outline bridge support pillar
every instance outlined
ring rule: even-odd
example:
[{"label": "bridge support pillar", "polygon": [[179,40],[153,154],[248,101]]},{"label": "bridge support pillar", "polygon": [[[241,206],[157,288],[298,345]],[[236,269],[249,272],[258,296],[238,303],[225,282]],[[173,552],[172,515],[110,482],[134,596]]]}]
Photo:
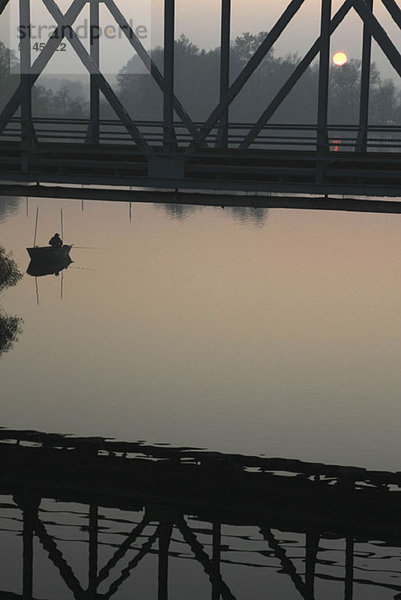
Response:
[{"label": "bridge support pillar", "polygon": [[321,41],[320,46],[319,73],[318,106],[317,141],[317,152],[316,183],[324,183],[325,171],[326,160],[329,149],[329,144],[327,128],[328,118],[328,102],[329,80],[330,54],[330,32],[331,16],[332,0],[321,0],[321,26],[320,37]]},{"label": "bridge support pillar", "polygon": [[[96,75],[92,73],[90,75],[90,123],[87,136],[87,142],[95,144],[99,143],[99,137],[100,105],[100,94]],[[99,16],[99,0],[90,0],[90,56],[97,67],[99,67],[100,61],[100,39]]]},{"label": "bridge support pillar", "polygon": [[[222,103],[226,94],[227,94],[229,87],[230,48],[230,30],[231,8],[231,0],[222,0],[221,19],[221,35],[220,58],[220,103]],[[216,142],[216,147],[227,148],[228,140],[229,106],[226,106],[220,120],[220,126]]]},{"label": "bridge support pillar", "polygon": [[[359,127],[356,148],[357,151],[366,152],[367,148],[367,138],[368,120],[369,106],[370,84],[372,35],[365,21],[364,23],[363,34],[362,61],[361,76],[359,123]],[[365,3],[371,12],[373,8],[373,0],[365,0]]]},{"label": "bridge support pillar", "polygon": [[22,152],[22,169],[25,173],[29,171],[29,158],[33,143],[32,105],[31,68],[31,34],[30,25],[31,21],[30,8],[30,0],[19,0],[20,22],[20,30],[25,35],[21,35],[20,44],[20,71],[21,93],[21,130]]},{"label": "bridge support pillar", "polygon": [[164,0],[164,78],[165,82],[163,110],[164,138],[164,150],[167,152],[173,152],[175,148],[176,144],[174,125],[174,46],[175,24],[175,0]]}]

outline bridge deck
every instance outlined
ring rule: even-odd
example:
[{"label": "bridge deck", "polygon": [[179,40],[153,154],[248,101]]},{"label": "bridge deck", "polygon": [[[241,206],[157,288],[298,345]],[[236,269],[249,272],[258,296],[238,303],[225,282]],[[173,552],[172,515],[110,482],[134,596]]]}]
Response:
[{"label": "bridge deck", "polygon": [[351,194],[367,196],[401,196],[401,154],[394,152],[331,152],[323,157],[313,150],[257,149],[234,149],[222,150],[211,148],[204,148],[189,156],[185,156],[185,151],[164,155],[161,147],[153,147],[153,154],[147,157],[128,144],[104,144],[98,145],[52,142],[42,143],[27,156],[22,153],[20,144],[12,141],[2,141],[0,145],[0,181],[35,182],[66,184],[89,184],[103,186],[134,186],[148,188],[242,191],[266,191],[284,193],[327,194]]}]

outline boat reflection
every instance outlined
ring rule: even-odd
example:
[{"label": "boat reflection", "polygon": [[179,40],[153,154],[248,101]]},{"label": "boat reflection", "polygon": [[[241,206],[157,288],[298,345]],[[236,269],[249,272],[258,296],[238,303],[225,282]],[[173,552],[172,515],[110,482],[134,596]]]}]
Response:
[{"label": "boat reflection", "polygon": [[34,277],[39,277],[49,275],[58,275],[62,271],[68,268],[69,265],[73,262],[69,254],[64,255],[48,256],[37,257],[30,260],[27,270],[27,274]]},{"label": "boat reflection", "polygon": [[[53,597],[85,598],[120,599],[139,597],[166,599],[261,600],[268,589],[271,598],[315,600],[319,598],[354,600],[373,598],[383,600],[398,598],[401,591],[401,529],[399,518],[401,478],[399,474],[282,459],[213,453],[187,448],[171,448],[105,440],[101,438],[74,438],[28,431],[0,431],[0,489],[3,496],[0,506],[0,543],[9,549],[9,561],[0,563],[1,597],[30,599]],[[12,566],[22,564],[23,570]]]}]

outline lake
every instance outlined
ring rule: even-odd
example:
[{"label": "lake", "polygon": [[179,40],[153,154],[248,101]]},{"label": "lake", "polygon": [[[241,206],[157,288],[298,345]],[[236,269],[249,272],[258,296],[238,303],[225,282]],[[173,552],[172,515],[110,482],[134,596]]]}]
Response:
[{"label": "lake", "polygon": [[[287,458],[400,472],[401,377],[400,362],[401,316],[401,215],[370,214],[304,210],[196,208],[182,205],[4,198],[0,200],[0,243],[14,258],[24,276],[17,285],[1,292],[0,305],[2,312],[22,318],[21,331],[11,349],[0,356],[2,424],[3,428],[50,432],[198,448],[236,454]],[[224,570],[235,598],[263,599],[268,589],[284,600],[301,597],[279,558],[254,525],[222,527]],[[396,543],[362,539],[355,541],[355,576],[359,581],[349,599],[393,599],[400,586],[400,549]],[[78,574],[86,579],[88,511],[85,505],[42,500],[40,516]],[[170,598],[211,598],[208,577],[176,527],[172,537]],[[39,210],[37,242],[43,246],[59,228],[62,208],[65,243],[72,243],[71,264],[57,275],[34,277],[26,273],[30,261],[25,247],[33,244],[37,206]],[[316,596],[330,600],[344,597],[345,536],[326,533],[321,538]],[[1,589],[17,591],[22,574],[21,551],[22,512],[12,496],[5,494],[0,509],[2,546],[14,567],[1,575]],[[99,532],[99,564],[108,560],[144,514],[103,507]],[[35,598],[78,598],[77,592],[65,587],[55,566],[49,567],[46,544],[35,538],[37,577],[34,590]],[[119,588],[116,598],[124,600],[140,590],[141,599],[156,597],[157,553],[149,553],[134,581]],[[304,536],[296,529],[274,533],[295,564],[303,569]],[[211,524],[188,517],[201,540],[211,549]],[[153,531],[151,525],[136,541],[137,551]]]},{"label": "lake", "polygon": [[40,206],[37,242],[44,245],[60,226],[60,208],[63,212],[65,242],[75,244],[70,254],[74,262],[59,275],[36,278],[25,274],[20,283],[2,294],[1,303],[6,311],[23,319],[22,332],[12,350],[1,357],[2,399],[2,426],[193,446],[225,451],[258,454],[398,470],[401,373],[399,366],[401,330],[401,216],[317,211],[198,208],[145,204],[132,205],[130,222],[128,204],[30,199],[27,216],[25,198],[18,201],[3,200],[0,227],[0,242],[13,256],[24,274],[30,261],[25,248],[33,243],[36,207]]}]

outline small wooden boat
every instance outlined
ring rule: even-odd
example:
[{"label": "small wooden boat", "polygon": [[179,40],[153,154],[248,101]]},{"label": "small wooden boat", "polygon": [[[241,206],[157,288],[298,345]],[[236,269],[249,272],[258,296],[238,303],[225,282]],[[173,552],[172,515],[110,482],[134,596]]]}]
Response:
[{"label": "small wooden boat", "polygon": [[[31,259],[31,260],[40,261],[53,264],[63,262],[69,255],[72,245],[67,245],[65,244],[59,247],[50,245],[46,246],[37,246],[36,242],[38,223],[39,207],[37,207],[36,212],[35,230],[34,237],[33,246],[27,248],[27,251]],[[61,209],[61,226],[62,238],[63,236],[63,213]]]},{"label": "small wooden boat", "polygon": [[42,247],[36,246],[28,248],[27,249],[29,255],[32,260],[39,260],[55,262],[60,261],[68,257],[71,249],[73,245],[64,245],[59,248],[51,246],[44,246]]}]

